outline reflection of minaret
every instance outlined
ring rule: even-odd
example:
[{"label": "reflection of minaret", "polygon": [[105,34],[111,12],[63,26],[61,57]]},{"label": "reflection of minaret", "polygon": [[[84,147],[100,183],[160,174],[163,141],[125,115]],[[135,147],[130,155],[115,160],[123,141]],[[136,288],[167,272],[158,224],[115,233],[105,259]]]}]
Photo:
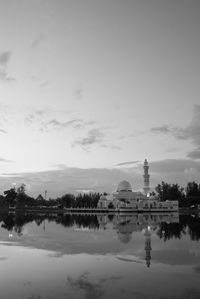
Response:
[{"label": "reflection of minaret", "polygon": [[152,248],[151,247],[151,233],[149,225],[145,230],[144,237],[145,235],[145,248],[144,248],[146,252],[146,259],[145,257],[147,267],[150,267],[151,253]]},{"label": "reflection of minaret", "polygon": [[149,166],[147,160],[148,159],[145,159],[143,169],[144,167],[144,176],[143,174],[144,180],[144,192],[146,196],[148,194],[150,190],[149,183],[149,179],[150,175],[148,173]]},{"label": "reflection of minaret", "polygon": [[45,220],[44,218],[43,225],[43,229],[45,232],[46,227],[45,226]]}]

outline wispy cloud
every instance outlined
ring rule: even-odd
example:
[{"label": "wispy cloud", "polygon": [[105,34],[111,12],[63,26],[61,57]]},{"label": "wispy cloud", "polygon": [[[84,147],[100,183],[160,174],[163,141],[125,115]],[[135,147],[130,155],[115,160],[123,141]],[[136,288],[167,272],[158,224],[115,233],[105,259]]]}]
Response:
[{"label": "wispy cloud", "polygon": [[129,161],[116,164],[116,166],[123,166],[136,164],[142,162],[138,160],[135,161]]},{"label": "wispy cloud", "polygon": [[192,140],[192,141],[196,148],[188,153],[187,157],[194,159],[200,159],[200,109],[200,105],[195,104],[197,105],[194,105],[194,111],[192,120],[188,126],[184,128],[179,127],[175,127],[167,125],[166,124],[158,127],[151,128],[150,130],[152,133],[163,134],[168,134],[173,136],[178,139],[187,140]]},{"label": "wispy cloud", "polygon": [[183,129],[179,127],[175,127],[165,124],[166,125],[157,126],[159,127],[154,127],[150,129],[151,132],[157,134],[168,134],[180,139],[186,139],[186,138],[183,133]]},{"label": "wispy cloud", "polygon": [[9,160],[5,158],[1,157],[0,158],[0,162],[4,162],[9,163],[14,161],[10,160]]},{"label": "wispy cloud", "polygon": [[82,100],[83,98],[83,93],[84,91],[82,87],[80,87],[76,89],[74,93],[74,96],[76,100]]},{"label": "wispy cloud", "polygon": [[8,74],[7,70],[7,66],[11,58],[11,52],[9,51],[5,51],[1,53],[0,54],[0,81],[6,83],[14,82],[15,80],[14,78],[9,75]]},{"label": "wispy cloud", "polygon": [[47,123],[45,124],[48,126],[49,128],[49,126],[55,129],[60,129],[65,128],[71,126],[75,128],[79,127],[85,122],[81,119],[74,119],[67,121],[65,121],[63,122],[56,119],[52,119]]},{"label": "wispy cloud", "polygon": [[7,134],[7,131],[3,129],[0,129],[0,133]]},{"label": "wispy cloud", "polygon": [[119,146],[113,145],[102,144],[101,147],[106,148],[112,149],[115,150],[119,150],[123,149]]},{"label": "wispy cloud", "polygon": [[191,159],[164,159],[166,160],[154,161],[150,162],[150,171],[156,173],[178,173],[176,174],[182,173],[182,174],[184,173],[186,169],[194,168],[198,171],[200,171],[200,162],[196,161],[194,161]]},{"label": "wispy cloud", "polygon": [[1,53],[0,54],[0,66],[6,67],[11,57],[11,52],[10,51],[6,51]]},{"label": "wispy cloud", "polygon": [[171,127],[170,129],[169,125],[161,125],[163,126],[154,127],[150,129],[151,132],[156,133],[162,133],[166,134],[171,133]]},{"label": "wispy cloud", "polygon": [[4,82],[5,83],[9,83],[17,81],[12,77],[9,76],[5,70],[0,69],[0,81]]},{"label": "wispy cloud", "polygon": [[73,146],[78,145],[82,146],[84,149],[88,150],[91,145],[98,144],[103,142],[104,134],[100,128],[90,129],[87,136],[83,138],[78,138],[73,144]]},{"label": "wispy cloud", "polygon": [[44,34],[40,34],[36,39],[35,38],[31,44],[31,49],[35,49],[36,48],[44,41],[45,37],[45,35]]},{"label": "wispy cloud", "polygon": [[70,119],[68,115],[69,120],[64,120],[62,119],[66,119],[66,115],[71,113],[68,111],[52,111],[48,109],[44,109],[42,110],[33,110],[28,112],[24,117],[24,124],[28,126],[35,126],[42,132],[49,132],[53,131],[60,130],[67,128],[79,129],[85,126],[93,125],[92,121],[91,123],[79,118],[72,118]]},{"label": "wispy cloud", "polygon": [[187,157],[191,158],[192,159],[196,160],[200,159],[200,148],[195,149],[197,150],[190,151],[187,155]]}]

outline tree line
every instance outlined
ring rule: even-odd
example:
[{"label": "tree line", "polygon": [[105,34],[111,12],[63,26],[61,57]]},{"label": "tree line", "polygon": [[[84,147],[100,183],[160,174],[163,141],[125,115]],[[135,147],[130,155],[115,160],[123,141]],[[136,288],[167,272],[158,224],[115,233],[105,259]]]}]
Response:
[{"label": "tree line", "polygon": [[162,182],[162,183],[157,185],[155,189],[155,190],[160,201],[173,200],[178,200],[179,202],[179,206],[182,207],[188,207],[200,205],[200,185],[193,181],[194,182],[188,182],[186,188],[184,188],[180,186],[176,183],[177,184],[169,184],[163,181]]},{"label": "tree line", "polygon": [[29,196],[26,192],[26,187],[24,183],[18,188],[12,187],[11,189],[4,191],[4,195],[0,195],[0,206],[4,206],[15,207],[21,208],[26,206],[29,207],[33,207],[42,206],[47,207],[70,208],[96,208],[101,195],[100,193],[96,193],[81,194],[81,193],[76,196],[73,194],[68,193],[60,197],[54,199],[50,198],[48,200],[44,198],[40,193],[37,198]]}]

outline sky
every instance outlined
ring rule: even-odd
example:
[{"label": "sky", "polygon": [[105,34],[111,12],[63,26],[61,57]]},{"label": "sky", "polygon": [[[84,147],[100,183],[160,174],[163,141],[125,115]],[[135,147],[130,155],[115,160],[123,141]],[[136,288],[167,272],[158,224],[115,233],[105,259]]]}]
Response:
[{"label": "sky", "polygon": [[192,180],[199,181],[200,171],[200,4],[198,0],[82,0],[0,0],[0,163],[0,193],[14,183],[18,184],[25,183],[29,194],[35,195],[47,190],[49,196],[55,196],[66,192],[91,191],[113,191],[121,179],[128,179],[134,189],[143,188],[142,165],[145,158],[149,161],[152,187],[161,181],[176,182],[183,185]]}]

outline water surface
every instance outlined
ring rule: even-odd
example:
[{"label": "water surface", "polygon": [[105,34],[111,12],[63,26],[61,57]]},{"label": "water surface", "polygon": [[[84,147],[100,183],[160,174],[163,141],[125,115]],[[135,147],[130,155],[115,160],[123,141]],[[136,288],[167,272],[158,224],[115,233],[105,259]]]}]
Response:
[{"label": "water surface", "polygon": [[168,215],[87,215],[4,214],[0,216],[1,225],[0,232],[0,285],[1,298],[31,299],[70,298],[152,298],[200,298],[200,249],[199,245],[200,235],[200,217],[193,215],[180,215],[176,214]]}]

